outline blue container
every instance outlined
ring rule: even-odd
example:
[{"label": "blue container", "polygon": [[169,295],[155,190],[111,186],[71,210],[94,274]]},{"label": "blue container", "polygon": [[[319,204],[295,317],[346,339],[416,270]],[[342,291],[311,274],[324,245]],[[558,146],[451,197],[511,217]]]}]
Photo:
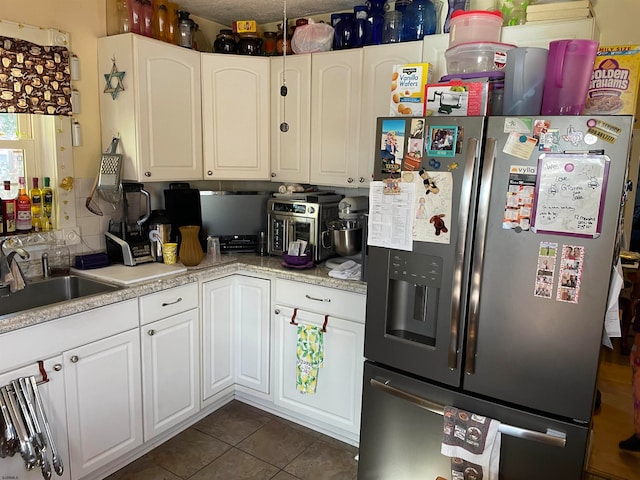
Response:
[{"label": "blue container", "polygon": [[385,12],[388,7],[385,1],[376,1],[374,0],[369,2],[369,13],[367,29],[365,37],[365,45],[378,45],[382,44],[383,34],[384,16]]},{"label": "blue container", "polygon": [[334,28],[334,49],[337,50],[351,48],[355,46],[356,29],[355,26],[355,17],[353,13],[342,13],[339,21]]},{"label": "blue container", "polygon": [[434,4],[429,0],[414,0],[406,7],[403,24],[403,33],[402,37],[403,41],[409,41],[422,40],[424,36],[436,33],[437,16]]},{"label": "blue container", "polygon": [[355,25],[355,39],[354,46],[359,47],[365,45],[365,40],[367,28],[368,20],[368,7],[365,5],[359,5],[354,7]]}]

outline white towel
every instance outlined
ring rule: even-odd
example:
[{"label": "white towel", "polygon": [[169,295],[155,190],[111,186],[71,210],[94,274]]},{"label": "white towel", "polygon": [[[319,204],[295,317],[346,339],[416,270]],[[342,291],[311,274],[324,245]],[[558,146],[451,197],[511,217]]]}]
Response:
[{"label": "white towel", "polygon": [[481,475],[484,480],[498,480],[501,442],[501,435],[499,431],[500,422],[495,420],[452,407],[445,407],[443,440],[441,450],[442,455],[451,457],[452,475],[453,480],[465,478],[464,472],[477,471],[476,478]]},{"label": "white towel", "polygon": [[361,274],[361,265],[353,260],[348,260],[341,264],[330,271],[329,271],[328,275],[334,278],[344,279],[349,280],[360,280]]}]

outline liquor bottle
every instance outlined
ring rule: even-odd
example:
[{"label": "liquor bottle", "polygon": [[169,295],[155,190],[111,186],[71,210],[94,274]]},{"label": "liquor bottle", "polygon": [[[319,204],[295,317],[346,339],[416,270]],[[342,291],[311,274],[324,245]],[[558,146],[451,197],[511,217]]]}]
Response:
[{"label": "liquor bottle", "polygon": [[31,203],[29,196],[27,193],[25,179],[24,177],[19,177],[19,191],[16,200],[16,231],[19,233],[23,233],[31,231],[32,226]]},{"label": "liquor bottle", "polygon": [[11,182],[8,180],[4,180],[4,189],[1,196],[2,200],[3,231],[5,235],[10,235],[16,233],[16,226],[15,213],[16,201],[14,197],[11,193]]},{"label": "liquor bottle", "polygon": [[53,202],[53,191],[50,186],[50,177],[44,177],[44,186],[41,190],[42,204],[42,213],[41,222],[43,231],[52,230],[53,228],[52,218]]},{"label": "liquor bottle", "polygon": [[42,195],[41,191],[39,187],[39,181],[37,177],[32,178],[33,188],[31,189],[29,194],[31,205],[32,227],[35,232],[40,231],[42,228],[41,220],[42,216]]}]

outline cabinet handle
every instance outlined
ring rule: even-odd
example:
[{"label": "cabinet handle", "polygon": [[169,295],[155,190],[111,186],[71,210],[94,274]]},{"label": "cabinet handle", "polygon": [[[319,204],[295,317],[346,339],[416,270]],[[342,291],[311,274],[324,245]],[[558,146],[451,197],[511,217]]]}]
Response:
[{"label": "cabinet handle", "polygon": [[53,368],[55,372],[56,371],[61,371],[62,369],[62,365],[60,364],[54,364]]},{"label": "cabinet handle", "polygon": [[208,170],[207,173],[208,176],[212,176],[213,174],[214,173],[210,170]]},{"label": "cabinet handle", "polygon": [[310,296],[307,294],[305,294],[305,297],[310,300],[318,301],[323,302],[331,302],[331,299],[329,298],[318,298]]},{"label": "cabinet handle", "polygon": [[353,183],[354,181],[354,179],[350,177],[347,179],[348,184],[349,183]]},{"label": "cabinet handle", "polygon": [[279,309],[275,309],[274,312],[274,314],[278,315],[280,314],[280,310]]},{"label": "cabinet handle", "polygon": [[151,329],[147,332],[149,336],[152,336],[156,334],[154,333],[156,333],[154,329]]},{"label": "cabinet handle", "polygon": [[364,177],[360,177],[359,180],[360,183],[364,183],[365,182],[365,178]]},{"label": "cabinet handle", "polygon": [[182,301],[182,297],[178,297],[178,299],[172,302],[166,302],[162,303],[162,307],[164,307],[176,304]]},{"label": "cabinet handle", "polygon": [[275,178],[276,177],[276,173],[274,172],[272,172],[271,175],[272,178]]},{"label": "cabinet handle", "polygon": [[144,173],[145,177],[151,177],[151,172],[149,171],[147,171]]},{"label": "cabinet handle", "polygon": [[79,361],[79,357],[75,355],[73,356],[71,356],[70,361],[73,363],[77,363]]}]

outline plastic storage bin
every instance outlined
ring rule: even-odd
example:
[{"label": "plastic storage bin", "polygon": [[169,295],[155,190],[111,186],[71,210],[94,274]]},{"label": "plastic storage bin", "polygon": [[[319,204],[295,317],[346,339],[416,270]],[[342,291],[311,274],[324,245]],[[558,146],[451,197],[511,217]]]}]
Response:
[{"label": "plastic storage bin", "polygon": [[494,71],[502,71],[506,64],[506,52],[516,47],[517,45],[493,42],[481,42],[477,43],[465,43],[450,48],[445,51],[445,55],[447,66],[447,73],[450,74],[472,73]]},{"label": "plastic storage bin", "polygon": [[449,48],[460,44],[474,42],[500,42],[503,19],[502,14],[498,11],[487,11],[479,10],[467,11],[457,10],[452,13],[450,22],[449,43]]}]

